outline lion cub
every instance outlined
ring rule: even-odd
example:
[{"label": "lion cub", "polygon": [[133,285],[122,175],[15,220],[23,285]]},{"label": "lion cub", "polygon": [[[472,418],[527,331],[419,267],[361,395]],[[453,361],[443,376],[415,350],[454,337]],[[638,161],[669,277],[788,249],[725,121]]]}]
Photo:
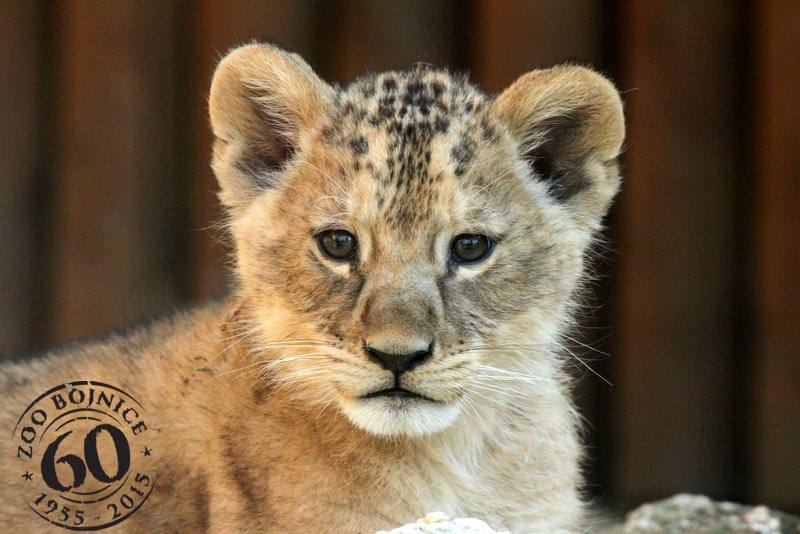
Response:
[{"label": "lion cub", "polygon": [[[497,529],[556,532],[581,530],[581,447],[559,340],[569,321],[584,269],[584,256],[619,185],[617,158],[625,135],[621,99],[610,81],[584,67],[564,66],[527,73],[496,98],[485,95],[462,78],[428,67],[366,76],[341,89],[324,83],[301,58],[269,45],[250,44],[231,51],[218,65],[210,90],[210,117],[215,139],[213,162],[235,247],[236,292],[224,301],[172,317],[129,334],[1,367],[2,415],[1,521],[14,531],[51,526],[36,517],[79,525],[74,511],[97,499],[75,498],[62,505],[55,490],[30,491],[45,476],[81,496],[97,494],[127,476],[125,484],[96,517],[123,495],[119,511],[136,502],[118,528],[134,531],[370,532],[407,523],[432,511],[481,518]],[[47,432],[48,412],[74,401],[107,413],[115,390],[133,397],[147,432],[131,433],[122,410],[116,410],[120,433],[103,424],[88,433],[77,430],[41,454],[41,465],[25,459],[45,447],[32,437]],[[25,407],[59,383],[65,387],[41,398],[42,413]],[[103,383],[118,388],[99,399]]]}]

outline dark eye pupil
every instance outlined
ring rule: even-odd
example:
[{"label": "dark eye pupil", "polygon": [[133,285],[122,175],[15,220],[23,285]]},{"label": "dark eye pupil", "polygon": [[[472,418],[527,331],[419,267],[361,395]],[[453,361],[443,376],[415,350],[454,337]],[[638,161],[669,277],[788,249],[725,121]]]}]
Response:
[{"label": "dark eye pupil", "polygon": [[343,230],[328,230],[321,233],[318,238],[319,246],[323,252],[332,258],[337,259],[346,259],[350,257],[354,251],[356,243],[354,236],[348,232]]},{"label": "dark eye pupil", "polygon": [[455,238],[452,248],[452,253],[455,260],[461,262],[474,262],[480,260],[488,253],[490,246],[490,241],[486,236],[480,235],[462,235]]}]

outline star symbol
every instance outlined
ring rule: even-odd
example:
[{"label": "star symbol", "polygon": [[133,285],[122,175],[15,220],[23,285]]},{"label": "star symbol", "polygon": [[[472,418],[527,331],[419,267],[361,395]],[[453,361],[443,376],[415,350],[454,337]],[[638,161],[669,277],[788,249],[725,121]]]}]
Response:
[{"label": "star symbol", "polygon": [[25,480],[32,481],[32,473],[28,471],[26,471],[21,477],[25,479]]},{"label": "star symbol", "polygon": [[146,456],[150,456],[151,454],[151,450],[146,446],[143,451],[143,455]]}]

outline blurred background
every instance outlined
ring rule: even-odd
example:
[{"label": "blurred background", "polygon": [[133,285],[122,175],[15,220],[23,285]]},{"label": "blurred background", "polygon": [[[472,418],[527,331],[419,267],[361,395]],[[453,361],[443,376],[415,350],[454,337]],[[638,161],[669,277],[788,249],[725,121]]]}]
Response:
[{"label": "blurred background", "polygon": [[209,165],[211,137],[206,116],[206,94],[214,64],[229,47],[253,39],[272,41],[303,55],[325,79],[343,84],[366,71],[403,67],[422,61],[470,72],[471,79],[495,93],[529,69],[566,61],[591,65],[610,76],[624,93],[629,124],[622,194],[610,216],[595,295],[582,319],[587,347],[575,346],[612,385],[579,370],[578,397],[587,421],[589,491],[602,505],[626,507],[684,490],[800,511],[800,200],[800,3],[796,0],[753,1],[689,0],[373,1],[120,0],[0,1],[0,42],[0,353],[23,355],[106,331],[224,293],[226,238],[211,226],[220,219]]}]

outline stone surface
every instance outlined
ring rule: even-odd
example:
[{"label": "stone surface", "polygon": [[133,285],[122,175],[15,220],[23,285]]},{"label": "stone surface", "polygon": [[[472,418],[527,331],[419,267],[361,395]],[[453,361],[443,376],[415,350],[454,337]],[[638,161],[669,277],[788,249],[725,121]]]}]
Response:
[{"label": "stone surface", "polygon": [[[598,521],[588,532],[607,534],[736,534],[740,533],[769,534],[800,534],[800,517],[793,516],[770,509],[765,506],[750,506],[727,502],[718,502],[701,495],[680,494],[667,499],[643,505],[628,514],[624,524],[615,524],[611,521]],[[382,531],[376,534],[498,534],[506,531],[495,531],[482,520],[471,518],[452,519],[439,512],[434,512],[416,522],[388,531]]]},{"label": "stone surface", "polygon": [[781,513],[762,506],[748,506],[727,502],[716,502],[704,496],[684,494],[679,494],[668,499],[641,506],[629,514],[623,526],[614,532],[629,534],[654,533],[676,534],[691,533],[705,534],[748,533],[768,534],[800,533],[800,518]]}]

